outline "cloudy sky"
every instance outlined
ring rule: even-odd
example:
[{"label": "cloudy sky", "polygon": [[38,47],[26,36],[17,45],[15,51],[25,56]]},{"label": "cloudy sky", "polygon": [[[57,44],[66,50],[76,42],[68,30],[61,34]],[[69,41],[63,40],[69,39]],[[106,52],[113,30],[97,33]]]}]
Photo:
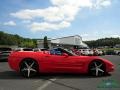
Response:
[{"label": "cloudy sky", "polygon": [[99,38],[110,37],[120,37],[120,0],[0,0],[0,31],[2,31],[13,34],[17,34],[24,37],[31,38],[42,38],[46,35],[49,38],[56,38],[65,36],[78,35],[82,36],[83,40],[94,40]]}]

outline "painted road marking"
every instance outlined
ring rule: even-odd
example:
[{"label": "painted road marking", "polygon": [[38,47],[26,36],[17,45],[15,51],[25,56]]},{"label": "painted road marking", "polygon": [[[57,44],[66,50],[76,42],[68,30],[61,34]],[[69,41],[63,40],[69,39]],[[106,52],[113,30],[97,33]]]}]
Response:
[{"label": "painted road marking", "polygon": [[43,90],[54,81],[58,80],[55,78],[51,78],[53,79],[50,79],[45,83],[41,86],[36,89],[38,90]]}]

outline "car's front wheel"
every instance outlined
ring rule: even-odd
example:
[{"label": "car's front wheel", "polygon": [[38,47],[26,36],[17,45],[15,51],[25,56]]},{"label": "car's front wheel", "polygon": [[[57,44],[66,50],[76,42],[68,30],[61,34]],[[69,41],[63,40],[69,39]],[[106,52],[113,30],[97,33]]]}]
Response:
[{"label": "car's front wheel", "polygon": [[93,76],[101,76],[105,75],[106,72],[105,65],[102,61],[96,61],[92,62],[89,66],[89,74]]},{"label": "car's front wheel", "polygon": [[22,62],[20,65],[20,73],[25,77],[29,77],[27,78],[34,76],[38,73],[38,66],[37,62],[31,59],[26,59],[23,61]]}]

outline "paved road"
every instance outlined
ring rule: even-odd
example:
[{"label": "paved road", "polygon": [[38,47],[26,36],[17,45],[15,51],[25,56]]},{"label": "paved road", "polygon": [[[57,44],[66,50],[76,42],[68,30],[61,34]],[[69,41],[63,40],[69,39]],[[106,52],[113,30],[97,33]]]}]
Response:
[{"label": "paved road", "polygon": [[115,64],[115,72],[110,75],[102,77],[93,77],[86,75],[70,75],[66,74],[58,75],[39,75],[36,77],[29,79],[23,78],[22,76],[15,72],[10,69],[7,63],[8,62],[0,62],[0,90],[120,90],[120,56],[101,56],[104,58],[108,59]]}]

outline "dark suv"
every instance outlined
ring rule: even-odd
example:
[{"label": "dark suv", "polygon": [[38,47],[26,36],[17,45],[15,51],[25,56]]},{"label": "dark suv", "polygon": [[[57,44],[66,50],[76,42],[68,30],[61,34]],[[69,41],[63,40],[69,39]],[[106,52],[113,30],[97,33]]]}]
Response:
[{"label": "dark suv", "polygon": [[1,47],[0,48],[0,61],[4,61],[3,60],[7,61],[9,55],[12,51],[12,49],[11,48]]}]

